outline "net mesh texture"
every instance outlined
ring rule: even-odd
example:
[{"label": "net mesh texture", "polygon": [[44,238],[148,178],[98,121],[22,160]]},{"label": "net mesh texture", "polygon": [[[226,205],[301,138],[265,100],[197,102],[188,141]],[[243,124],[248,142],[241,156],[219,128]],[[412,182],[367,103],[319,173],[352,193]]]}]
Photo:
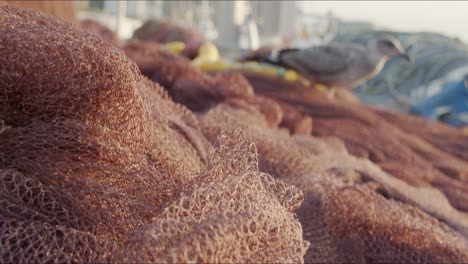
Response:
[{"label": "net mesh texture", "polygon": [[[244,96],[228,96],[219,99],[213,104],[195,110],[201,121],[202,131],[213,144],[217,147],[217,138],[222,131],[241,128],[257,147],[259,155],[259,170],[298,187],[304,191],[305,201],[297,212],[304,230],[304,238],[312,243],[304,261],[333,263],[340,262],[467,262],[466,248],[467,220],[466,214],[457,210],[442,192],[424,180],[425,171],[410,170],[416,173],[411,177],[408,171],[404,177],[387,173],[376,165],[376,155],[358,158],[348,153],[349,143],[343,135],[337,134],[345,141],[325,135],[337,135],[331,131],[324,133],[323,121],[329,116],[330,122],[344,122],[345,118],[333,119],[338,113],[346,117],[358,116],[355,127],[363,128],[372,127],[373,122],[366,119],[373,114],[361,108],[362,116],[357,115],[358,108],[347,112],[342,109],[333,107],[344,102],[327,105],[326,101],[310,107],[319,115],[319,133],[323,133],[320,138],[308,136],[312,129],[310,121],[307,129],[291,129],[286,121],[294,120],[297,128],[307,112],[290,104],[254,95],[254,101]],[[165,76],[162,71],[178,72],[174,80],[181,78],[190,79],[171,92],[174,98],[188,98],[198,94],[198,103],[203,104],[203,91],[216,89],[204,80],[208,77],[202,73],[191,74],[196,70],[191,68],[188,61],[179,60],[175,63],[156,64],[150,67],[151,59],[146,63],[136,60],[141,69],[146,68],[148,76]],[[293,94],[295,90],[281,87],[284,83],[272,79],[263,86],[274,94]],[[250,89],[250,84],[238,82],[237,95]],[[378,144],[366,146],[365,150],[377,152],[383,147]],[[154,48],[150,53],[156,58],[165,50]],[[137,47],[132,52],[144,54],[149,48]],[[349,95],[340,93],[339,98],[354,101]],[[184,99],[179,101],[190,107],[190,103]],[[387,148],[391,155],[398,153]],[[400,164],[399,172],[404,171]],[[255,84],[255,91],[260,82]]]},{"label": "net mesh texture", "polygon": [[0,261],[25,263],[40,262],[246,262],[302,262],[308,243],[303,240],[302,227],[293,212],[303,200],[302,191],[259,171],[256,149],[241,131],[234,129],[220,133],[216,148],[202,134],[197,117],[184,106],[174,103],[160,86],[141,76],[137,67],[123,52],[93,34],[81,31],[64,21],[28,9],[1,7],[0,12],[0,118],[1,122],[0,151]]}]

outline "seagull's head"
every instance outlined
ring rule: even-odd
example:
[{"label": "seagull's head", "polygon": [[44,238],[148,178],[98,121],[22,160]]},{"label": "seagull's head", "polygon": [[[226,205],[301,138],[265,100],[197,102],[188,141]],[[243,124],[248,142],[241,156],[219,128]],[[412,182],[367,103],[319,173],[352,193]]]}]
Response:
[{"label": "seagull's head", "polygon": [[378,52],[389,59],[393,57],[398,56],[403,58],[409,62],[411,62],[411,58],[410,57],[406,52],[399,40],[394,37],[389,35],[385,35],[372,41],[371,43]]}]

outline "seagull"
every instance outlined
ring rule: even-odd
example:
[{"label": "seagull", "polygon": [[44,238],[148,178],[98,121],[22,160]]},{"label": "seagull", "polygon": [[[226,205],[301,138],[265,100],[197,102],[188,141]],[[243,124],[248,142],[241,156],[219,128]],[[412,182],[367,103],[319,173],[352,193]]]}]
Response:
[{"label": "seagull", "polygon": [[385,35],[380,37],[369,40],[367,45],[363,45],[351,43],[331,43],[327,45],[310,47],[305,49],[284,49],[276,52],[272,52],[272,55],[265,61],[295,70],[305,77],[314,80],[317,84],[325,85],[331,92],[336,88],[350,89],[356,87],[370,79],[379,73],[387,61],[395,56],[399,56],[410,62],[410,58],[401,44],[395,37],[389,35]]}]

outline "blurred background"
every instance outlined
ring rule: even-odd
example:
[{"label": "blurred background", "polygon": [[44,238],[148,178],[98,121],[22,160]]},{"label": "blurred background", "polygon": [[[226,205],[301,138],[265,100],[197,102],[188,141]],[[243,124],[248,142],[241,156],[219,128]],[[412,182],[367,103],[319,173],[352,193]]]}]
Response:
[{"label": "blurred background", "polygon": [[[91,19],[99,22],[114,31],[120,40],[125,41],[133,37],[136,30],[149,20],[164,21],[201,33],[205,39],[215,44],[223,58],[233,60],[261,47],[302,48],[334,42],[351,42],[364,43],[373,36],[383,33],[390,33],[399,39],[412,58],[414,63],[408,64],[401,60],[390,60],[379,75],[352,91],[364,101],[379,107],[396,111],[421,115],[427,118],[440,120],[455,126],[468,125],[468,93],[465,80],[468,75],[468,31],[464,29],[468,22],[468,2],[448,1],[272,1],[213,1],[209,0],[195,1],[117,1],[89,0],[87,1],[65,1],[66,8],[55,7],[57,13],[63,12],[62,16],[69,16],[71,20]],[[65,14],[68,7],[73,5],[75,15]],[[29,1],[0,1],[4,2],[33,4]],[[57,7],[58,1],[50,1]],[[44,6],[46,1],[40,1]]]}]

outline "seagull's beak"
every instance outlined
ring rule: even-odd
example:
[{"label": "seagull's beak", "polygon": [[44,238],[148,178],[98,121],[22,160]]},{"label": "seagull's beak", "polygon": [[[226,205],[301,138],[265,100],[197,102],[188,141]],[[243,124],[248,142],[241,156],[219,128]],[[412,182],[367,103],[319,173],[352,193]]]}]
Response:
[{"label": "seagull's beak", "polygon": [[403,58],[404,59],[408,62],[411,63],[412,61],[411,57],[406,53],[400,53],[398,56]]}]

